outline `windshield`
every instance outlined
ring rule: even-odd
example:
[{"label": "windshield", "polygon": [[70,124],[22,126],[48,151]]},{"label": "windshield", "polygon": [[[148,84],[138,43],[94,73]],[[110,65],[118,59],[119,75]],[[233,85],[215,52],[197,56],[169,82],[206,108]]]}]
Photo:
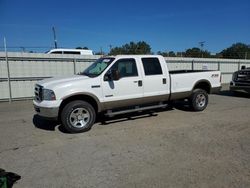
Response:
[{"label": "windshield", "polygon": [[84,75],[91,77],[95,77],[99,75],[113,62],[115,58],[101,58],[97,60],[96,59],[95,63],[94,63],[85,70],[85,71],[79,74]]}]

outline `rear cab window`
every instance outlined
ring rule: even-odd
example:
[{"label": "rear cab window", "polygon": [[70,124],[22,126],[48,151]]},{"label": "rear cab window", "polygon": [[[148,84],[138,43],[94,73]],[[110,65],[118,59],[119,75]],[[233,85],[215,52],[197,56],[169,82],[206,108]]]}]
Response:
[{"label": "rear cab window", "polygon": [[145,76],[160,75],[162,75],[162,68],[160,62],[158,58],[142,58],[141,61],[142,59],[143,69],[144,67],[144,72]]}]

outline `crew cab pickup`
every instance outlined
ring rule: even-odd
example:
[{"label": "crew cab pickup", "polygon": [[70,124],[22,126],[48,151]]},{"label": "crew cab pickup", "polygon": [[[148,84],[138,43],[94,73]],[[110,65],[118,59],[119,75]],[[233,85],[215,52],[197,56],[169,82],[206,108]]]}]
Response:
[{"label": "crew cab pickup", "polygon": [[233,73],[232,81],[230,83],[230,91],[234,92],[243,91],[250,93],[250,67],[246,68],[246,66],[242,66],[240,70]]},{"label": "crew cab pickup", "polygon": [[102,114],[110,116],[132,112],[166,107],[170,101],[182,99],[188,99],[190,103],[190,107],[195,111],[202,111],[207,107],[208,101],[208,94],[218,92],[221,87],[220,78],[222,74],[218,71],[187,70],[169,71],[164,57],[157,55],[120,55],[118,56],[102,57],[90,66],[84,71],[76,75],[70,77],[46,79],[38,82],[35,86],[35,98],[33,101],[36,112],[43,117],[59,119],[67,131],[74,133],[82,132],[89,130],[94,123],[97,115]]}]

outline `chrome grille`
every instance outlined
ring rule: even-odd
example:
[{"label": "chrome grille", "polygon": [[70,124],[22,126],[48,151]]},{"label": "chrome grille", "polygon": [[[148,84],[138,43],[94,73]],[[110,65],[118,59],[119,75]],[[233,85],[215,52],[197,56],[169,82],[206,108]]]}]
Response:
[{"label": "chrome grille", "polygon": [[238,72],[237,76],[236,81],[246,82],[250,82],[250,71],[241,71],[239,72]]},{"label": "chrome grille", "polygon": [[43,87],[39,85],[36,84],[35,87],[35,92],[34,90],[35,96],[35,100],[38,101],[42,101],[43,100],[42,97],[42,91]]}]

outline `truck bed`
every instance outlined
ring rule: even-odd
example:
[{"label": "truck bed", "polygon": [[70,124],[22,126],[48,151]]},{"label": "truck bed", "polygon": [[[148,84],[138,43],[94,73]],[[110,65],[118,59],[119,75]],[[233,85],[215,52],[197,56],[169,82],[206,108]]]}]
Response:
[{"label": "truck bed", "polygon": [[195,85],[200,81],[205,81],[211,84],[211,87],[220,87],[220,84],[219,79],[220,73],[219,71],[207,70],[178,70],[174,71],[169,71],[170,76],[171,80],[171,92],[174,93],[179,93],[179,94],[183,93],[184,94],[189,95]]}]

